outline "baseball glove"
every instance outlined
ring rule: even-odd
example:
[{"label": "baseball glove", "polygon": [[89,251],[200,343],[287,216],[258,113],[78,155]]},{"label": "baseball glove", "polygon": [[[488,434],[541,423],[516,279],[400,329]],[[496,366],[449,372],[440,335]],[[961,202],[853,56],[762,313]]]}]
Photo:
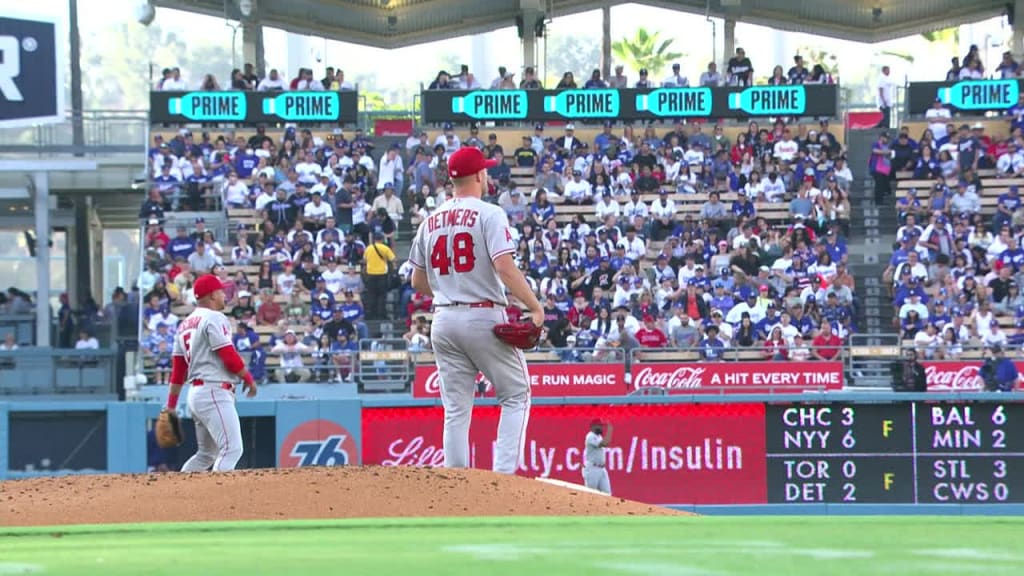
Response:
[{"label": "baseball glove", "polygon": [[493,329],[495,336],[504,342],[517,348],[524,349],[531,349],[536,347],[539,342],[543,328],[535,325],[532,321],[526,321],[522,322],[513,322],[496,325]]},{"label": "baseball glove", "polygon": [[172,448],[181,445],[183,441],[182,429],[180,420],[176,412],[165,408],[161,412],[155,423],[154,428],[157,444],[162,448]]}]

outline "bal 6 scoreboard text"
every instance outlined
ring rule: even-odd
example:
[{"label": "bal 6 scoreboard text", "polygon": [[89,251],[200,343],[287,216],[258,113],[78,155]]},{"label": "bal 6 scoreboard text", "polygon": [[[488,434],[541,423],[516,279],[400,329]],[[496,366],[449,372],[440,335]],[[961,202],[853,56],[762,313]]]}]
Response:
[{"label": "bal 6 scoreboard text", "polygon": [[882,403],[770,404],[766,406],[766,434],[768,503],[903,503],[926,504],[975,503],[1024,503],[1024,405],[1017,403],[997,403],[908,402]]}]

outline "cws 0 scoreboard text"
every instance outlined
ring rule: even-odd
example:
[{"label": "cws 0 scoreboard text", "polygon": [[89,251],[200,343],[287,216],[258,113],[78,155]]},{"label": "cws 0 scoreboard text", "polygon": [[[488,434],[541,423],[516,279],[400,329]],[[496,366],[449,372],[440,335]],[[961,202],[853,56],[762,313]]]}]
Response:
[{"label": "cws 0 scoreboard text", "polygon": [[[534,405],[519,472],[580,483],[583,441],[589,421],[597,416],[615,423],[614,444],[608,451],[608,468],[614,495],[657,504],[809,504],[813,503],[884,504],[991,504],[1024,502],[1024,404],[985,402],[960,403],[934,401],[878,403],[766,403],[599,405]],[[438,407],[370,408],[362,410],[363,464],[438,466],[443,462],[441,435],[442,410]],[[485,468],[491,467],[498,407],[477,407],[471,434],[472,465]]]}]

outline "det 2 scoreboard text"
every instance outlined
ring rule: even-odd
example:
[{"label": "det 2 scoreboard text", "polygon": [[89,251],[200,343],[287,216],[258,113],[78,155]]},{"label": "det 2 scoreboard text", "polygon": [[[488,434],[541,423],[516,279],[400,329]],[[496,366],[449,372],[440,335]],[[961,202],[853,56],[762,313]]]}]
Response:
[{"label": "det 2 scoreboard text", "polygon": [[1024,405],[1012,403],[901,402],[873,404],[833,403],[768,405],[766,412],[768,503],[1024,503]]}]

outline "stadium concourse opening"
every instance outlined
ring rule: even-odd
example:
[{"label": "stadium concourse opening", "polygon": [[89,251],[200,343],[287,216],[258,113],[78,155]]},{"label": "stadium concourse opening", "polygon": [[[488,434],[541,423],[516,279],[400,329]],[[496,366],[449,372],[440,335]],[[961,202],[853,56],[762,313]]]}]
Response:
[{"label": "stadium concourse opening", "polygon": [[[610,516],[679,515],[688,513],[594,493],[581,487],[573,488],[525,478],[471,469],[384,467],[315,467],[291,469],[239,471],[227,474],[156,474],[52,477],[7,482],[3,484],[5,499],[0,515],[1,526],[35,526],[118,523],[349,518],[486,516]],[[202,498],[182,499],[183,493],[204,494]]]}]

